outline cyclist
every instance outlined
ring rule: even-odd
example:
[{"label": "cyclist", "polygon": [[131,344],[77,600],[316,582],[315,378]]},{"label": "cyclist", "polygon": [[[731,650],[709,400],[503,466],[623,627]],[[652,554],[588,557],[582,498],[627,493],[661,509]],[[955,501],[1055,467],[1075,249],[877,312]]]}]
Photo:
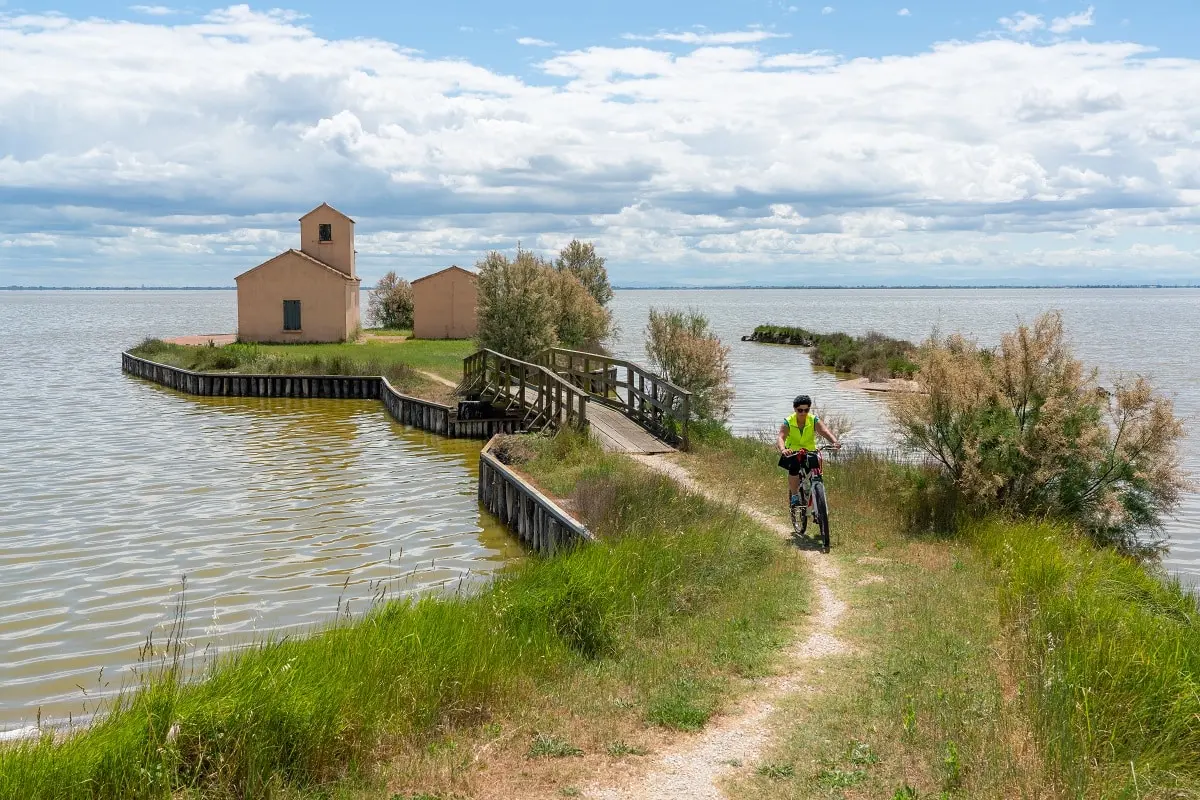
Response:
[{"label": "cyclist", "polygon": [[777,446],[781,454],[778,465],[788,471],[790,501],[792,506],[804,505],[800,495],[801,476],[804,467],[796,454],[802,449],[811,452],[817,452],[816,433],[829,441],[835,449],[840,449],[841,445],[837,438],[817,416],[811,413],[812,399],[807,395],[799,395],[793,399],[794,413],[786,418],[779,428],[777,439]]}]

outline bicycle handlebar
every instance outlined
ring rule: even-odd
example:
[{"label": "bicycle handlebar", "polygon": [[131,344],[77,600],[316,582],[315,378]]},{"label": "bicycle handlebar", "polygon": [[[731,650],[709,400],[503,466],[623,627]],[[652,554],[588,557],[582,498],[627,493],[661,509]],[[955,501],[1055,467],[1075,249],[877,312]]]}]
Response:
[{"label": "bicycle handlebar", "polygon": [[[825,444],[817,447],[815,452],[836,451],[840,449],[840,446],[836,447],[831,444]],[[801,450],[784,450],[781,455],[797,455]]]}]

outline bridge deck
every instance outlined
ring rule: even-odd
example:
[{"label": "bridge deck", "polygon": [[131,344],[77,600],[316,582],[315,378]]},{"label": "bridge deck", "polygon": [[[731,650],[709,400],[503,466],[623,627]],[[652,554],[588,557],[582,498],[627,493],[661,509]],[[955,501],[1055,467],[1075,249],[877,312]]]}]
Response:
[{"label": "bridge deck", "polygon": [[639,454],[646,454],[672,452],[676,449],[659,439],[619,412],[597,402],[588,403],[587,415],[590,425],[590,435],[597,440],[605,451]]},{"label": "bridge deck", "polygon": [[[605,451],[636,454],[649,454],[675,452],[674,447],[658,438],[618,411],[595,401],[587,403],[587,415],[591,435]],[[499,396],[507,396],[515,401],[521,395],[520,386],[513,384],[506,387],[493,387]],[[525,396],[527,402],[534,403],[540,391],[536,387],[526,387]]]}]

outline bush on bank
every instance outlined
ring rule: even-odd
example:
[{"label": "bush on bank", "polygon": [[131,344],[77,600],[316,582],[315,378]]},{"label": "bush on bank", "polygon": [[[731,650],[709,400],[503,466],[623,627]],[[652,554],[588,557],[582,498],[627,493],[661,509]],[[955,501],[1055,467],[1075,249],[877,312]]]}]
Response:
[{"label": "bush on bank", "polygon": [[938,471],[942,487],[931,485],[934,502],[979,513],[997,512],[1068,520],[1101,542],[1131,553],[1152,553],[1161,542],[1162,521],[1178,504],[1189,484],[1181,467],[1178,445],[1184,434],[1183,421],[1174,416],[1172,403],[1142,378],[1120,379],[1109,390],[1098,385],[1096,371],[1087,369],[1071,352],[1059,313],[1050,312],[1002,337],[998,349],[983,350],[961,336],[933,337],[920,349],[917,379],[922,392],[902,395],[890,407],[907,446],[926,455]]},{"label": "bush on bank", "polygon": [[[724,596],[747,598],[740,611],[749,627],[778,628],[796,601],[796,584],[773,583],[764,576],[778,558],[779,545],[770,535],[735,512],[684,494],[668,479],[649,476],[628,461],[603,454],[578,436],[536,444],[538,457],[525,467],[550,483],[586,487],[578,502],[601,542],[548,560],[534,557],[501,573],[490,586],[475,595],[391,601],[356,622],[339,624],[303,639],[283,638],[219,659],[200,681],[187,682],[181,659],[166,664],[92,727],[57,742],[50,738],[0,748],[0,799],[165,798],[190,793],[205,796],[263,796],[279,788],[322,785],[380,757],[399,738],[482,716],[514,696],[530,701],[552,681],[603,659],[620,659],[636,643],[674,629]],[[769,648],[769,636],[754,647]],[[757,602],[774,591],[772,602]]]}]

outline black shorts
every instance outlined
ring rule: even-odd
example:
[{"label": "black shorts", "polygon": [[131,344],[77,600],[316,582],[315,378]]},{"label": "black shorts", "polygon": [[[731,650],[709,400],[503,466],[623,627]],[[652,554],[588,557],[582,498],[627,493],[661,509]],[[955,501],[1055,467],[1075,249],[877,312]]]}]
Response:
[{"label": "black shorts", "polygon": [[787,470],[790,475],[799,475],[805,468],[810,469],[816,468],[819,464],[819,457],[817,453],[812,451],[806,451],[802,457],[798,454],[788,456],[780,455],[778,466]]}]

